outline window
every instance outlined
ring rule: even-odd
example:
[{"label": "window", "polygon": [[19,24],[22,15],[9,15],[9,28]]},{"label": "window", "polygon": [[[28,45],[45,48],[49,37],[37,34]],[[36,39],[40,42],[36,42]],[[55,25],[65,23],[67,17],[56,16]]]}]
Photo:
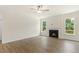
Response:
[{"label": "window", "polygon": [[74,34],[74,29],[75,31],[74,24],[74,18],[67,18],[65,22],[65,33],[68,34]]},{"label": "window", "polygon": [[43,31],[47,30],[46,29],[46,21],[43,21]]}]

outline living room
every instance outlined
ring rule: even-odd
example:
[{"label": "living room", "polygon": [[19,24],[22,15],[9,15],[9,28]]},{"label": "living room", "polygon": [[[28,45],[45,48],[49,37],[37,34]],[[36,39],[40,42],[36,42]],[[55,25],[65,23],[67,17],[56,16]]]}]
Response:
[{"label": "living room", "polygon": [[77,5],[18,5],[20,6],[16,5],[1,5],[0,8],[0,12],[1,26],[1,30],[2,36],[1,34],[2,42],[1,44],[0,42],[1,48],[0,52],[34,52],[32,53],[39,52],[37,53],[42,52],[40,53],[47,52],[55,53],[58,52],[79,52],[78,48],[79,44],[79,38],[78,40],[79,36],[79,28],[78,26],[79,22],[78,18],[79,20],[78,14],[79,16],[79,6]]},{"label": "living room", "polygon": [[3,59],[79,59],[79,27],[79,0],[0,0],[0,58]]}]

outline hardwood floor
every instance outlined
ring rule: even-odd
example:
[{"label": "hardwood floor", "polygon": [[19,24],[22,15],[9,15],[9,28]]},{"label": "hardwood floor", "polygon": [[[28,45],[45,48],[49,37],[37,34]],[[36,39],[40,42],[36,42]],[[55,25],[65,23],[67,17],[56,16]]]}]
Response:
[{"label": "hardwood floor", "polygon": [[73,52],[78,53],[79,53],[79,42],[75,41],[67,40],[59,39],[48,37],[39,36],[37,37],[26,39],[21,40],[13,42],[12,42],[5,44],[1,44],[0,42],[0,52],[7,53],[5,52],[10,53],[75,53]]}]

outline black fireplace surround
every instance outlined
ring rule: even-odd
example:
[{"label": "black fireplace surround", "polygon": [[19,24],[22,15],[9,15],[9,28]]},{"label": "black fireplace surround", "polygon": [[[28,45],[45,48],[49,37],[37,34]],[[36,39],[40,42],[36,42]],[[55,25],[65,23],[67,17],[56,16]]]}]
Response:
[{"label": "black fireplace surround", "polygon": [[49,30],[49,37],[53,37],[58,38],[58,30]]}]

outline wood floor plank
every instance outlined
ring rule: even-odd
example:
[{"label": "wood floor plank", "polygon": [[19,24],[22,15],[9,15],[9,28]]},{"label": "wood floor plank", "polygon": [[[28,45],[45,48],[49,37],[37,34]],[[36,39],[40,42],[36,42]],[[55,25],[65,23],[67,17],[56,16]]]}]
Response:
[{"label": "wood floor plank", "polygon": [[30,39],[25,39],[17,41],[12,42],[5,44],[1,44],[0,42],[0,52],[3,53],[79,53],[79,42],[75,41],[60,39],[50,37],[38,36],[39,37],[28,38]]}]

